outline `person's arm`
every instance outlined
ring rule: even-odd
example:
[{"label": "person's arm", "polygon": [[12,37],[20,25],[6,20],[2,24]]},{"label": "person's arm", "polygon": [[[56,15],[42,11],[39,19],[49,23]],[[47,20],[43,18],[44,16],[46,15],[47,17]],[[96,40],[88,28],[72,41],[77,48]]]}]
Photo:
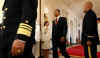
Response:
[{"label": "person's arm", "polygon": [[66,28],[68,28],[67,23],[67,19],[63,17],[62,20],[62,27],[61,32],[62,32],[60,40],[61,42],[65,42],[66,40],[67,33],[68,29]]},{"label": "person's arm", "polygon": [[67,22],[67,19],[65,18],[61,18],[63,19],[62,22],[62,30],[61,28],[62,32],[62,36],[61,34],[62,37],[66,37],[68,29],[67,31],[68,27]]},{"label": "person's arm", "polygon": [[86,19],[84,18],[82,26],[82,35],[81,33],[82,37],[80,38],[82,38],[81,43],[83,45],[85,45],[87,40],[86,33]]},{"label": "person's arm", "polygon": [[31,40],[35,39],[30,37],[35,37],[35,23],[37,15],[37,8],[38,0],[23,0],[22,5],[22,16],[21,21],[18,27],[15,39],[12,45],[12,49],[11,50],[12,56],[16,56],[22,54],[24,51],[25,42],[27,42],[29,40],[33,41]]},{"label": "person's arm", "polygon": [[[29,0],[24,0],[22,6],[23,4],[22,13],[22,21],[20,23],[16,34],[18,35],[16,35],[18,39],[26,41],[30,39],[27,38],[30,38],[32,33],[33,30],[34,32],[35,28],[35,23],[37,15],[37,5],[38,7],[37,3],[38,5],[38,0],[31,1]],[[34,2],[32,3],[29,2]]]}]

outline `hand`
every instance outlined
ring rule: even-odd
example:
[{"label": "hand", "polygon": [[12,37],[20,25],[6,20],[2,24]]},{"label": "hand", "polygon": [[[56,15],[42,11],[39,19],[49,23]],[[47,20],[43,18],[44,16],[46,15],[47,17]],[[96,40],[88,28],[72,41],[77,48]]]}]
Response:
[{"label": "hand", "polygon": [[65,37],[61,37],[60,41],[62,44],[65,40]]},{"label": "hand", "polygon": [[100,20],[97,20],[97,23],[100,23]]},{"label": "hand", "polygon": [[91,41],[87,41],[87,45],[90,46],[92,45],[92,42]]},{"label": "hand", "polygon": [[19,39],[15,40],[14,41],[12,45],[11,52],[12,56],[16,56],[20,55],[24,52],[25,42],[26,41],[18,40]]}]

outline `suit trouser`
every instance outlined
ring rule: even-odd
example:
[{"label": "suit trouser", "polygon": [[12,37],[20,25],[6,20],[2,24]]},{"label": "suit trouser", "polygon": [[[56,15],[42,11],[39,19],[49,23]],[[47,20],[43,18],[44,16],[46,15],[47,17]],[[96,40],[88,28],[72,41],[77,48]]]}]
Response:
[{"label": "suit trouser", "polygon": [[[86,41],[84,41],[84,46],[83,44],[84,50],[84,52],[85,58],[97,58],[97,48],[98,40],[98,36],[93,36],[95,37],[88,37]],[[92,44],[89,46],[87,45],[87,41],[91,41]]]},{"label": "suit trouser", "polygon": [[[92,58],[97,58],[97,45],[94,45],[90,46],[90,51]],[[85,58],[89,58],[89,53],[88,46],[84,46],[85,56]]]},{"label": "suit trouser", "polygon": [[66,43],[65,42],[63,43],[58,42],[60,43],[58,43],[54,41],[52,42],[53,44],[53,58],[58,58],[58,49],[59,47],[60,51],[65,58],[71,58],[67,55],[69,54],[66,52]]}]

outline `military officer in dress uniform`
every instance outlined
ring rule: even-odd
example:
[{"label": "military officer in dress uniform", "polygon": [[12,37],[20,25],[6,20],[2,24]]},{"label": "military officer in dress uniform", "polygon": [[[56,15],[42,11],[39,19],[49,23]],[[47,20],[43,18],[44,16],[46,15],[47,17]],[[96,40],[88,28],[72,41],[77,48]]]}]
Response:
[{"label": "military officer in dress uniform", "polygon": [[5,53],[6,57],[4,58],[33,58],[32,49],[33,44],[35,43],[35,38],[34,40],[35,36],[35,23],[37,16],[37,10],[38,0],[5,0],[4,8],[3,9],[5,13],[4,16],[3,20],[4,18],[4,28],[5,26],[4,35],[4,40],[6,41],[5,45],[6,45],[5,49],[6,49]]},{"label": "military officer in dress uniform", "polygon": [[98,38],[97,25],[97,18],[95,13],[92,9],[93,5],[92,2],[89,1],[85,3],[84,10],[85,14],[83,22],[83,26],[82,30],[83,28],[82,33],[82,44],[84,48],[85,54],[85,58],[97,58],[97,48]]}]

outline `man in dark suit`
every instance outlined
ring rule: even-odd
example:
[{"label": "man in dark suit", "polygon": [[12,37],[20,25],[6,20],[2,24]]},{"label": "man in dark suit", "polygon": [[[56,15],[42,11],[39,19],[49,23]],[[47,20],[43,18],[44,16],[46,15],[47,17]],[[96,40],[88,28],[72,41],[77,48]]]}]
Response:
[{"label": "man in dark suit", "polygon": [[3,10],[5,12],[4,16],[3,20],[4,18],[4,24],[5,28],[3,38],[4,43],[4,47],[3,47],[5,51],[4,50],[4,54],[5,58],[33,58],[32,49],[33,44],[35,43],[35,38],[34,40],[35,36],[35,23],[37,16],[37,12],[38,0],[5,0],[5,2]]},{"label": "man in dark suit", "polygon": [[82,44],[84,48],[85,56],[85,58],[97,58],[97,48],[98,38],[97,25],[97,18],[95,13],[92,9],[93,5],[92,2],[86,2],[84,6],[84,10],[85,14],[83,22],[83,26],[82,30],[83,28],[82,33]]},{"label": "man in dark suit", "polygon": [[58,9],[56,9],[54,14],[56,18],[53,22],[52,32],[52,36],[53,50],[53,58],[58,58],[58,51],[57,53],[58,49],[59,48],[62,54],[65,58],[70,58],[67,53],[66,50],[66,42],[67,28],[67,19],[65,17],[61,17],[60,14],[60,10]]}]

